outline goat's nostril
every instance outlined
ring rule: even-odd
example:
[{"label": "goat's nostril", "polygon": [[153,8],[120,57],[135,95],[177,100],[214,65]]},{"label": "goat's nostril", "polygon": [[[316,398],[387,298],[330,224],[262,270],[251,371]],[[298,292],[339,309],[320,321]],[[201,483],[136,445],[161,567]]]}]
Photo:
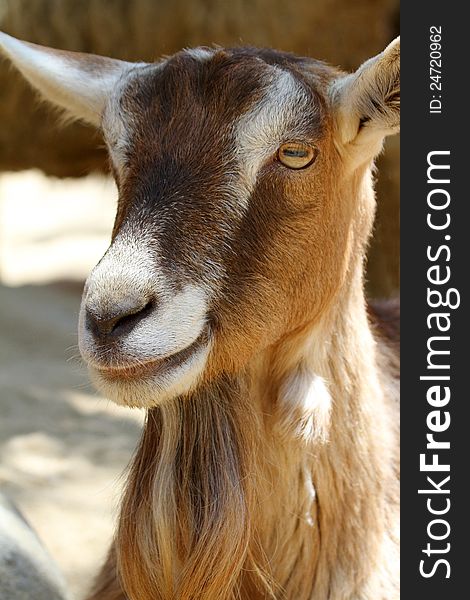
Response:
[{"label": "goat's nostril", "polygon": [[129,330],[136,324],[151,312],[153,308],[153,302],[149,301],[142,307],[136,308],[119,317],[112,327],[111,333],[117,332],[122,334],[124,329]]},{"label": "goat's nostril", "polygon": [[99,311],[89,307],[86,308],[86,325],[96,338],[107,338],[111,337],[116,338],[130,332],[140,321],[153,311],[154,305],[153,299],[144,303],[129,302],[124,302],[120,305],[113,308],[113,310]]}]

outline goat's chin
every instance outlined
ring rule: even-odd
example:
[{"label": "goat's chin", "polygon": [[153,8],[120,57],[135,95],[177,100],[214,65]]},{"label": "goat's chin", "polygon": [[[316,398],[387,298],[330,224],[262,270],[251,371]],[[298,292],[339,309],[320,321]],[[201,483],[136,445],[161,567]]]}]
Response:
[{"label": "goat's chin", "polygon": [[89,365],[90,378],[97,390],[107,398],[119,405],[137,408],[151,408],[172,400],[177,397],[184,395],[195,389],[201,380],[207,361],[210,349],[210,344],[200,348],[180,364],[163,368],[158,365],[153,370],[151,362],[145,369],[124,368],[104,370]]}]

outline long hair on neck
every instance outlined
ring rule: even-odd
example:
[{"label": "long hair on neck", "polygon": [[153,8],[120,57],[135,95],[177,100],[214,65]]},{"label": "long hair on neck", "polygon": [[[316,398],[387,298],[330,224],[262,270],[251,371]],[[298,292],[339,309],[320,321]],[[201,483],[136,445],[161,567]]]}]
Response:
[{"label": "long hair on neck", "polygon": [[141,440],[131,465],[117,530],[116,541],[118,571],[125,591],[131,599],[174,600],[223,600],[236,599],[249,588],[251,598],[275,598],[274,585],[260,545],[254,523],[257,443],[259,439],[260,417],[248,402],[249,394],[241,381],[227,378],[197,392],[149,410]]}]

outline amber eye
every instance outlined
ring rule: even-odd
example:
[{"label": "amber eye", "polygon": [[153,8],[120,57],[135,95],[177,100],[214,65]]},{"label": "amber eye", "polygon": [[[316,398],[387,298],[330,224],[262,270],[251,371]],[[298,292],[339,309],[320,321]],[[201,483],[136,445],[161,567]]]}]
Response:
[{"label": "amber eye", "polygon": [[278,151],[278,158],[281,163],[287,167],[293,169],[301,169],[306,167],[313,163],[318,153],[316,149],[307,144],[298,142],[288,142],[281,145]]}]

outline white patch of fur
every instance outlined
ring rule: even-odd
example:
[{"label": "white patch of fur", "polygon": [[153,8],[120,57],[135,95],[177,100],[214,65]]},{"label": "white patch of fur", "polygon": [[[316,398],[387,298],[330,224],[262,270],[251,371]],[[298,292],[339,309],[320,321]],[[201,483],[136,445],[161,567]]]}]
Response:
[{"label": "white patch of fur", "polygon": [[[153,66],[146,63],[136,63],[116,84],[105,105],[101,125],[111,160],[118,173],[121,180],[124,178],[125,170],[126,155],[129,147],[129,142],[134,124],[135,116],[127,114],[121,109],[120,100],[127,86],[131,80],[140,76],[145,76],[145,73],[149,66]],[[154,65],[158,68],[161,65]]]},{"label": "white patch of fur", "polygon": [[92,367],[89,368],[91,377],[95,385],[104,396],[121,405],[138,408],[148,408],[159,405],[191,391],[198,383],[206,365],[207,359],[211,349],[211,341],[204,346],[198,349],[181,364],[169,371],[139,380],[133,381],[111,382],[102,377],[98,371]]},{"label": "white patch of fur", "polygon": [[[105,107],[101,124],[110,159],[122,181],[125,171],[126,155],[129,147],[130,131],[130,123],[127,122],[120,108],[119,100],[121,89],[117,89],[110,97]],[[122,84],[119,88],[123,88]]]},{"label": "white patch of fur", "polygon": [[324,379],[310,370],[305,364],[301,363],[284,381],[279,391],[276,412],[277,419],[276,424],[276,429],[282,436],[303,441],[307,443],[314,441],[324,442],[327,438],[330,413],[332,400]]},{"label": "white patch of fur", "polygon": [[181,291],[170,297],[162,294],[162,301],[158,302],[156,310],[154,314],[137,325],[124,342],[123,348],[131,356],[138,356],[142,359],[170,356],[186,348],[197,339],[202,332],[206,324],[207,307],[207,296],[204,290],[196,285],[187,284]]},{"label": "white patch of fur", "polygon": [[123,74],[133,67],[133,64],[109,58],[104,59],[103,68],[99,69],[93,60],[89,61],[86,55],[75,55],[71,53],[57,52],[51,49],[24,42],[0,32],[0,47],[24,76],[47,100],[64,109],[75,118],[80,119],[99,127],[106,100]]},{"label": "white patch of fur", "polygon": [[301,513],[305,523],[311,527],[315,525],[313,514],[316,500],[316,491],[313,482],[311,469],[309,465],[304,463],[302,466],[302,481],[304,493],[303,496],[302,511]]},{"label": "white patch of fur", "polygon": [[193,58],[198,60],[202,62],[210,60],[214,54],[214,50],[207,48],[197,47],[199,48],[189,48],[185,50],[186,54],[187,54]]},{"label": "white patch of fur", "polygon": [[266,94],[254,108],[240,118],[236,127],[237,151],[244,179],[244,183],[247,193],[250,194],[254,188],[259,170],[268,159],[275,154],[279,146],[291,136],[296,137],[295,124],[302,122],[303,110],[307,104],[308,100],[303,90],[292,74],[278,68],[273,68],[273,77]]}]

